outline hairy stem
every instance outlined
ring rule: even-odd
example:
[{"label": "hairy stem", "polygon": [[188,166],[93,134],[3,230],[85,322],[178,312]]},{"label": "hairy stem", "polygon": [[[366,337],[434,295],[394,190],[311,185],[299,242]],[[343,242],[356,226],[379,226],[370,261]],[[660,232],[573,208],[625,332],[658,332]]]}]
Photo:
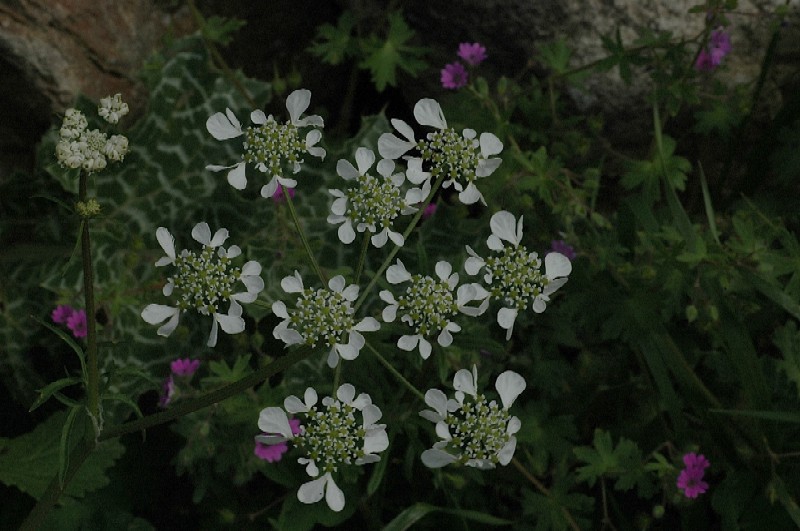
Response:
[{"label": "hairy stem", "polygon": [[[87,405],[95,430],[95,435],[99,434],[102,424],[100,413],[99,392],[99,376],[97,346],[97,336],[95,314],[95,305],[93,285],[94,281],[88,218],[86,218],[81,225],[81,250],[83,273],[85,306],[87,329],[87,369],[88,373],[87,384]],[[79,201],[86,202],[88,193],[88,174],[82,171],[79,180]]]}]

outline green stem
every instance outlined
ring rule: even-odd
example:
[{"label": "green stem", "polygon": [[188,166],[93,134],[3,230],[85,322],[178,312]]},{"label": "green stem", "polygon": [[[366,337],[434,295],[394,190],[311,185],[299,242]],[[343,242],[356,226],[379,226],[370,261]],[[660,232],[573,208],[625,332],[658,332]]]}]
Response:
[{"label": "green stem", "polygon": [[370,240],[369,232],[365,232],[360,255],[355,276],[354,284],[358,285],[365,261],[368,247]]},{"label": "green stem", "polygon": [[[372,278],[365,289],[361,293],[354,306],[354,314],[362,306],[367,296],[374,287],[378,280],[389,266],[391,262],[402,247],[396,245],[390,252],[376,273]],[[420,208],[403,234],[404,241],[407,241],[411,233],[416,226],[429,203],[445,178],[446,174],[442,172],[435,182],[427,199]]]},{"label": "green stem", "polygon": [[391,373],[417,397],[424,402],[425,400],[425,395],[406,379],[398,370],[393,367],[391,363],[382,356],[370,343],[366,342],[365,345],[367,348]]},{"label": "green stem", "polygon": [[296,227],[302,243],[313,268],[321,281],[323,285],[327,285],[327,279],[321,270],[312,252],[309,244],[296,213],[292,199],[286,187],[280,185],[290,211],[291,216]]},{"label": "green stem", "polygon": [[341,379],[341,374],[342,370],[343,360],[340,358],[335,369],[334,374],[333,388],[332,395],[335,395],[337,390],[338,390]]},{"label": "green stem", "polygon": [[[97,336],[95,314],[95,304],[93,286],[94,281],[89,228],[89,219],[85,218],[82,223],[81,242],[84,288],[84,295],[87,329],[87,368],[88,372],[87,385],[87,405],[97,436],[100,432],[102,423],[100,415],[99,390],[99,377],[97,347]],[[79,201],[86,202],[88,194],[88,174],[82,171],[79,180]]]}]

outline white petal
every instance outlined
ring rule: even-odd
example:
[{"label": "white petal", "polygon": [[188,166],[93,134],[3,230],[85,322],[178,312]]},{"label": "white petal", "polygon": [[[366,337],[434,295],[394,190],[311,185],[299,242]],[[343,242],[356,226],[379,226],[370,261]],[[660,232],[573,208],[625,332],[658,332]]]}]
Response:
[{"label": "white petal", "polygon": [[242,276],[257,276],[261,275],[262,267],[259,262],[252,260],[245,263],[242,267]]},{"label": "white petal", "polygon": [[420,354],[423,359],[428,359],[430,355],[432,350],[432,346],[426,339],[419,335],[419,348]]},{"label": "white petal", "polygon": [[[316,129],[311,129],[306,135],[305,140],[305,144],[306,148],[312,155],[317,157],[324,158],[325,154],[325,150],[321,148],[317,148],[314,150],[321,150],[321,155],[311,151],[311,148],[317,144],[321,140],[322,136],[322,132]],[[314,117],[308,117],[301,121],[308,123],[308,119]]]},{"label": "white petal", "polygon": [[492,216],[490,223],[492,234],[501,239],[509,242],[517,246],[520,242],[517,236],[517,223],[515,218],[510,212],[504,211],[499,211]]},{"label": "white petal", "polygon": [[406,269],[404,265],[400,259],[397,259],[397,263],[392,265],[387,268],[386,275],[388,281],[392,284],[397,284],[411,279],[411,275]]},{"label": "white petal", "polygon": [[391,133],[383,133],[378,140],[378,148],[380,156],[387,159],[397,159],[416,146],[415,142],[404,141],[397,137]]},{"label": "white petal", "polygon": [[399,349],[406,351],[411,351],[416,347],[422,337],[418,335],[404,335],[398,340],[397,345]]},{"label": "white petal", "polygon": [[429,406],[435,409],[438,414],[444,418],[447,414],[447,397],[441,390],[433,388],[427,391],[425,395],[425,403]]},{"label": "white petal", "polygon": [[414,117],[420,125],[425,125],[434,127],[438,129],[447,129],[447,124],[444,117],[439,103],[432,99],[426,98],[418,101],[414,108]]},{"label": "white petal", "polygon": [[498,324],[503,328],[507,330],[506,340],[510,339],[518,312],[516,309],[506,308],[502,308],[498,311],[497,320]]},{"label": "white petal", "polygon": [[[341,358],[346,360],[351,361],[357,358],[360,352],[360,347],[357,347],[357,345],[349,342],[348,344],[335,344],[335,351]],[[352,334],[350,337],[352,338]]]},{"label": "white petal", "polygon": [[[395,186],[400,186],[404,180],[404,175],[401,173],[403,172],[393,175],[395,164],[393,160],[389,159],[382,159],[378,162],[377,169],[378,173],[382,176],[388,180],[392,181]],[[394,181],[395,176],[399,176],[399,183]]]},{"label": "white petal", "polygon": [[304,401],[306,405],[309,409],[317,404],[318,396],[314,388],[308,387],[304,393]]},{"label": "white petal", "polygon": [[572,272],[572,266],[570,260],[565,256],[556,252],[550,252],[545,257],[545,269],[547,278],[550,280],[560,277],[566,277]]},{"label": "white petal", "polygon": [[356,151],[355,156],[359,174],[363,175],[367,174],[369,170],[375,162],[375,156],[373,151],[363,147],[359,147]]},{"label": "white petal", "polygon": [[474,397],[477,395],[476,385],[477,383],[471,371],[467,369],[461,369],[456,374],[454,378],[453,385],[456,390],[470,395]]},{"label": "white petal", "polygon": [[163,295],[167,297],[171,295],[173,291],[175,286],[172,281],[168,281],[164,286],[162,290]]},{"label": "white petal", "polygon": [[364,317],[360,322],[355,325],[353,329],[358,331],[365,332],[371,332],[376,331],[380,329],[380,324],[375,318],[371,317]]},{"label": "white petal", "polygon": [[388,229],[383,229],[382,231],[373,235],[370,239],[372,245],[377,248],[381,248],[385,245],[388,240]]},{"label": "white petal", "polygon": [[474,182],[470,182],[466,188],[458,194],[459,200],[462,204],[467,205],[474,204],[480,200],[483,205],[485,202],[482,195],[478,189],[475,185]]},{"label": "white petal", "polygon": [[438,421],[435,427],[436,434],[445,441],[449,441],[452,440],[452,436],[450,432],[449,427],[447,423],[443,421]]},{"label": "white petal", "polygon": [[245,322],[241,317],[217,313],[215,315],[215,319],[220,325],[223,330],[228,334],[234,334],[241,333],[245,328]]},{"label": "white petal", "polygon": [[324,497],[325,486],[328,481],[329,474],[326,475],[301,485],[297,494],[298,500],[306,504],[316,503]]},{"label": "white petal", "polygon": [[438,343],[443,347],[447,347],[452,344],[453,338],[449,330],[443,329],[439,335],[437,339]]},{"label": "white petal", "polygon": [[337,234],[341,242],[345,244],[349,244],[353,242],[355,238],[355,232],[353,229],[351,221],[349,218],[346,218],[345,222],[340,225],[338,229]]},{"label": "white petal", "polygon": [[302,402],[297,396],[291,395],[284,400],[284,407],[286,411],[292,414],[302,413],[308,412],[309,409],[304,402]]},{"label": "white petal", "polygon": [[337,173],[341,177],[346,180],[355,180],[359,175],[358,171],[348,160],[344,159],[340,159],[337,163],[336,169]]},{"label": "white petal", "polygon": [[229,258],[234,258],[239,256],[243,253],[242,252],[240,247],[236,245],[231,245],[227,250],[225,254],[225,257]]},{"label": "white petal", "polygon": [[209,226],[206,222],[200,222],[193,227],[191,234],[194,239],[198,242],[204,245],[209,245],[211,242],[211,232]]},{"label": "white petal", "polygon": [[469,140],[474,139],[477,135],[476,131],[474,129],[466,128],[462,131],[462,134],[464,138]]},{"label": "white petal", "polygon": [[338,365],[339,359],[339,355],[337,351],[338,345],[335,345],[329,350],[326,362],[329,368],[333,369]]},{"label": "white petal", "polygon": [[247,181],[245,171],[245,164],[246,163],[242,162],[233,167],[233,168],[227,175],[227,180],[229,184],[233,187],[238,190],[243,190],[246,186]]},{"label": "white petal", "polygon": [[[414,184],[420,184],[427,181],[431,176],[430,172],[422,171],[422,159],[414,157],[416,158],[410,158],[407,162],[407,168],[406,175],[409,181]],[[427,193],[424,193],[423,199],[427,199]]]},{"label": "white petal", "polygon": [[360,288],[358,285],[353,284],[348,286],[341,292],[345,300],[352,302],[357,300]]},{"label": "white petal", "polygon": [[489,159],[481,159],[478,161],[478,165],[475,172],[476,176],[481,178],[483,177],[487,177],[490,175],[501,165],[502,159],[498,158],[491,158]]},{"label": "white petal", "polygon": [[340,386],[336,392],[336,397],[342,402],[347,404],[351,404],[355,396],[355,389],[353,385],[348,383],[345,383]]},{"label": "white petal", "polygon": [[278,178],[274,175],[269,182],[265,185],[263,185],[260,191],[260,195],[265,198],[272,198],[277,190],[278,188]]},{"label": "white petal", "polygon": [[319,470],[314,460],[313,459],[303,458],[301,457],[296,461],[300,464],[306,464],[305,470],[308,475],[312,477],[317,477],[319,474]]},{"label": "white petal", "polygon": [[209,337],[207,341],[207,347],[215,347],[217,342],[218,336],[218,328],[219,328],[217,319],[213,317],[212,322],[212,326],[211,331]]},{"label": "white petal", "polygon": [[373,425],[382,417],[382,413],[380,409],[373,404],[368,404],[362,409],[363,421],[363,425],[365,429],[369,429]]},{"label": "white petal", "polygon": [[402,120],[398,119],[392,119],[391,124],[404,138],[410,142],[416,142],[414,132],[412,128],[408,124]]},{"label": "white petal", "polygon": [[180,312],[177,308],[169,306],[156,304],[150,304],[145,307],[141,313],[141,317],[149,324],[153,325],[158,324],[171,317],[172,317]]},{"label": "white petal", "polygon": [[298,293],[302,292],[304,288],[303,286],[302,279],[298,271],[295,270],[294,276],[290,276],[284,277],[281,281],[281,288],[287,293]]},{"label": "white petal", "polygon": [[223,140],[237,137],[242,134],[241,125],[230,109],[226,109],[227,116],[220,112],[216,113],[209,117],[206,123],[206,127],[209,133],[217,140]]},{"label": "white petal", "polygon": [[515,372],[508,370],[498,376],[496,380],[495,387],[501,398],[504,410],[510,408],[513,403],[516,399],[526,388],[526,382],[522,376]]},{"label": "white petal", "polygon": [[260,110],[255,110],[251,112],[250,116],[251,122],[257,125],[261,125],[267,122],[267,117],[263,111],[259,109]]},{"label": "white petal", "polygon": [[448,453],[438,449],[427,449],[421,455],[421,459],[424,465],[430,468],[441,468],[457,461],[456,457]]},{"label": "white petal", "polygon": [[[386,322],[393,322],[396,318],[396,313],[399,307],[395,304],[391,304],[385,308],[382,312],[382,319]],[[389,292],[384,292],[387,293]]]},{"label": "white petal", "polygon": [[223,244],[229,236],[229,232],[226,228],[222,228],[217,230],[210,242],[210,247],[217,247]]},{"label": "white petal", "polygon": [[272,304],[272,310],[275,315],[280,318],[284,319],[288,319],[289,317],[285,303],[281,301],[277,301]]},{"label": "white petal", "polygon": [[508,465],[513,457],[515,451],[516,445],[516,438],[512,436],[503,448],[499,451],[497,455],[499,463],[504,466]]},{"label": "white petal", "polygon": [[506,430],[506,434],[513,435],[519,431],[521,427],[521,423],[520,419],[513,415],[509,420]]},{"label": "white petal", "polygon": [[301,114],[307,109],[310,103],[311,93],[308,89],[299,89],[292,92],[287,98],[286,103],[286,107],[290,115],[292,124],[297,126]]},{"label": "white petal", "polygon": [[468,274],[472,275],[476,275],[485,264],[485,261],[481,258],[477,256],[470,256],[465,262],[464,267]]},{"label": "white petal", "polygon": [[[381,452],[387,449],[389,445],[388,435],[383,427],[378,429],[367,430],[364,442],[364,452],[367,454],[373,454],[377,452]],[[375,406],[367,406],[371,408]]]},{"label": "white petal", "polygon": [[401,233],[396,232],[386,229],[385,233],[388,233],[389,238],[396,246],[401,247],[404,245],[404,238]]},{"label": "white petal", "polygon": [[483,158],[488,158],[493,155],[499,154],[503,148],[502,142],[493,134],[484,132],[480,136],[480,147]]},{"label": "white petal", "polygon": [[290,438],[294,437],[285,411],[278,407],[269,407],[262,410],[259,415],[258,424],[259,429],[263,432],[271,434],[279,434],[285,437]]},{"label": "white petal", "polygon": [[346,285],[346,281],[342,275],[336,275],[328,281],[328,288],[337,293],[342,293]]},{"label": "white petal", "polygon": [[338,512],[343,510],[345,503],[345,499],[344,494],[340,488],[336,484],[332,478],[330,473],[328,473],[324,476],[328,478],[325,497],[328,505],[333,511]]},{"label": "white petal", "polygon": [[[174,243],[174,237],[170,233],[165,227],[159,227],[156,232],[157,239],[160,245],[168,257],[173,260],[176,258]],[[159,265],[157,261],[156,265]],[[161,262],[162,258],[159,262]]]},{"label": "white petal", "polygon": [[487,238],[487,247],[494,251],[502,251],[503,247],[502,241],[496,235],[492,234]]}]

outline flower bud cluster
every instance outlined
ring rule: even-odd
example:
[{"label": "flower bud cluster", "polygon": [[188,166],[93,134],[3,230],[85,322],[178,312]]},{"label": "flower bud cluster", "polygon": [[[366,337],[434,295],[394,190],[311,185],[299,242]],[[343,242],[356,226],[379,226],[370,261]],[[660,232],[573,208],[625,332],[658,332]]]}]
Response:
[{"label": "flower bud cluster", "polygon": [[177,299],[176,306],[181,310],[193,308],[204,315],[217,313],[220,303],[229,300],[233,293],[233,285],[241,277],[241,269],[232,265],[230,259],[224,254],[224,250],[215,251],[214,247],[204,246],[202,252],[198,254],[192,251],[185,250],[175,258],[176,273],[167,280],[174,285],[173,292]]},{"label": "flower bud cluster", "polygon": [[[103,170],[107,165],[108,161],[121,162],[128,151],[128,139],[121,135],[113,135],[109,138],[106,134],[96,129],[89,130],[87,120],[81,111],[71,108],[66,110],[63,122],[59,132],[59,140],[56,146],[55,152],[60,165],[72,169],[81,169],[89,173],[93,173]],[[112,124],[117,122],[121,116],[128,113],[128,105],[121,101],[121,96],[117,94],[112,97],[103,98],[98,109],[98,114]]]},{"label": "flower bud cluster", "polygon": [[540,295],[549,282],[548,278],[541,273],[541,262],[536,252],[529,252],[523,245],[516,246],[504,246],[501,251],[487,258],[485,268],[486,276],[492,278],[489,291],[494,299],[502,301],[509,307],[522,311],[528,309],[528,303]]},{"label": "flower bud cluster", "polygon": [[244,152],[242,156],[243,160],[256,166],[270,175],[282,175],[282,164],[287,164],[291,169],[303,162],[303,156],[307,151],[305,142],[301,141],[298,134],[298,128],[289,121],[284,124],[278,123],[272,116],[268,116],[263,124],[247,128],[244,132]]}]

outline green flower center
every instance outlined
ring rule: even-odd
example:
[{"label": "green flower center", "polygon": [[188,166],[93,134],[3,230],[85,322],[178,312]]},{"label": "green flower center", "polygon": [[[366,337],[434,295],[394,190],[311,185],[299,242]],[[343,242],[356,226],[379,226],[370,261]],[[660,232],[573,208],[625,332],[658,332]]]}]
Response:
[{"label": "green flower center", "polygon": [[400,190],[390,182],[384,179],[379,179],[367,174],[358,176],[358,186],[347,190],[348,208],[346,214],[354,224],[365,224],[372,227],[377,227],[378,232],[385,228],[390,228],[392,222],[400,213],[405,206],[400,194]]},{"label": "green flower center", "polygon": [[219,255],[212,246],[204,246],[203,251],[199,254],[185,250],[175,260],[176,274],[169,279],[174,285],[173,294],[178,298],[177,307],[181,310],[192,308],[203,314],[213,314],[217,312],[221,302],[229,300],[233,293],[232,285],[242,276],[240,268],[232,266],[229,258]]},{"label": "green flower center", "polygon": [[362,425],[357,424],[354,413],[356,409],[351,406],[334,400],[328,405],[323,405],[324,410],[318,410],[316,406],[306,413],[303,432],[294,438],[294,442],[305,450],[310,459],[314,461],[323,473],[336,471],[339,464],[351,464],[355,460],[365,455],[363,450],[366,433]]},{"label": "green flower center", "polygon": [[498,461],[497,454],[503,448],[510,438],[506,431],[510,416],[507,411],[499,407],[495,401],[487,402],[484,395],[480,395],[476,398],[466,395],[462,406],[457,410],[448,414],[444,421],[448,426],[452,438],[448,446],[457,454],[459,463],[464,464],[471,459],[484,459],[496,464]]},{"label": "green flower center", "polygon": [[433,179],[444,173],[449,180],[462,180],[467,184],[475,180],[479,159],[479,153],[474,144],[474,139],[467,139],[451,128],[427,134],[429,139],[419,141],[417,146],[421,153],[422,159],[430,163],[431,167],[430,171]]},{"label": "green flower center", "polygon": [[486,260],[485,270],[492,276],[490,293],[493,297],[520,311],[526,310],[529,301],[541,294],[549,282],[546,276],[540,272],[541,262],[536,253],[530,253],[522,246],[504,246],[502,251]]},{"label": "green flower center", "polygon": [[307,152],[305,142],[301,141],[298,135],[298,129],[288,121],[284,124],[279,124],[270,115],[265,123],[259,126],[249,127],[245,132],[243,161],[259,166],[260,171],[273,175],[281,175],[283,165],[290,167],[292,171],[295,164],[301,163],[303,154]]},{"label": "green flower center", "polygon": [[440,281],[428,276],[412,275],[411,283],[403,296],[397,298],[398,310],[405,313],[400,319],[415,328],[416,333],[424,337],[429,337],[442,331],[448,323],[450,318],[458,313],[458,308],[450,287],[445,281]]},{"label": "green flower center", "polygon": [[327,289],[312,290],[307,288],[298,299],[296,310],[292,312],[289,318],[293,328],[297,330],[305,340],[305,343],[313,347],[322,339],[330,348],[336,343],[344,343],[345,335],[354,327],[353,311],[348,300],[340,293]]}]

